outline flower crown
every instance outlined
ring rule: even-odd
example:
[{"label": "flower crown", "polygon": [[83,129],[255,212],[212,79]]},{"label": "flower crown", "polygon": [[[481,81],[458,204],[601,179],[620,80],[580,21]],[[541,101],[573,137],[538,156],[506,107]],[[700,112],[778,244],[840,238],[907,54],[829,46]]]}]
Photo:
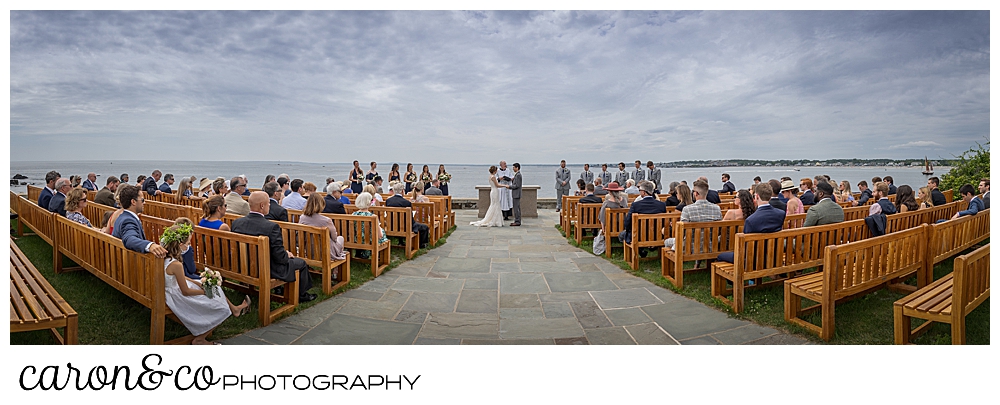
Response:
[{"label": "flower crown", "polygon": [[173,226],[165,230],[160,239],[161,245],[166,245],[174,242],[185,243],[193,231],[193,227],[189,224],[184,224],[179,226]]}]

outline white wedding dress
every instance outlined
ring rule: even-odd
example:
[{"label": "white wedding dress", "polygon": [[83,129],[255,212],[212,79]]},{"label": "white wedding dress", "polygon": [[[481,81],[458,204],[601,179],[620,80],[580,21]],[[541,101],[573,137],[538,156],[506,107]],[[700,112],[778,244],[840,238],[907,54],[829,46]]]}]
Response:
[{"label": "white wedding dress", "polygon": [[496,178],[492,175],[489,176],[491,188],[490,195],[490,205],[483,219],[479,221],[471,222],[469,225],[483,227],[503,227],[504,225],[502,211],[500,205],[500,190],[499,190]]}]

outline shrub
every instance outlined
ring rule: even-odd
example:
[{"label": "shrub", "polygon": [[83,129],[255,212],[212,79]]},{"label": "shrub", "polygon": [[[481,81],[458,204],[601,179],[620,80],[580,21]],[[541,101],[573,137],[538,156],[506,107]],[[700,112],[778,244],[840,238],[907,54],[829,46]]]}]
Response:
[{"label": "shrub", "polygon": [[955,196],[959,198],[957,191],[962,185],[967,184],[977,187],[981,178],[989,178],[990,174],[990,154],[989,147],[990,143],[988,140],[984,145],[977,142],[977,145],[962,153],[958,158],[958,163],[953,166],[949,172],[941,176],[941,183],[938,189],[945,190],[952,189],[956,191]]}]

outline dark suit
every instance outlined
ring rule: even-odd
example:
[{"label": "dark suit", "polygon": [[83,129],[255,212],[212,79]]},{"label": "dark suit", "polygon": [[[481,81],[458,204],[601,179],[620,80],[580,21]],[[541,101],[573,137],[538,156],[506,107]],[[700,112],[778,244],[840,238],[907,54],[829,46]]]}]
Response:
[{"label": "dark suit", "polygon": [[87,179],[82,182],[81,187],[82,187],[87,190],[92,191],[96,191],[98,190],[97,186],[93,182],[88,179]]},{"label": "dark suit", "polygon": [[666,198],[665,205],[667,206],[671,206],[675,207],[679,205],[680,204],[679,200],[676,195],[676,193],[668,195],[670,196]]},{"label": "dark suit", "polygon": [[272,221],[276,221],[289,222],[288,219],[287,210],[279,204],[275,199],[271,198],[269,205],[269,213],[264,217],[267,219]]},{"label": "dark suit", "polygon": [[946,198],[943,194],[939,189],[936,188],[931,191],[931,196],[932,202],[935,206],[939,206],[947,204]]},{"label": "dark suit", "polygon": [[960,216],[975,215],[979,212],[985,210],[986,208],[984,200],[976,196],[971,199],[969,203],[968,209],[958,212],[959,217]]},{"label": "dark suit", "polygon": [[170,185],[165,182],[158,187],[158,189],[159,191],[165,193],[171,193],[172,191]]},{"label": "dark suit", "polygon": [[51,212],[56,212],[65,217],[66,216],[65,203],[66,196],[60,192],[56,192],[52,197],[49,202],[47,209]]},{"label": "dark suit", "polygon": [[877,204],[880,205],[883,214],[888,215],[897,213],[897,210],[894,204],[890,202],[887,198],[882,198],[877,201]]},{"label": "dark suit", "polygon": [[[770,205],[763,205],[757,207],[756,211],[744,220],[744,226],[743,233],[771,233],[780,231],[783,227],[786,212]],[[720,261],[734,263],[734,252],[726,252],[721,254],[716,258]]]},{"label": "dark suit", "polygon": [[[326,204],[322,213],[346,214],[346,209],[345,211],[344,205],[339,199],[333,198],[331,194],[327,194],[324,198]],[[274,205],[272,202],[272,210]]]},{"label": "dark suit", "polygon": [[871,189],[866,189],[859,194],[861,194],[859,198],[858,199],[858,205],[865,205],[870,198],[872,198],[872,193]]},{"label": "dark suit", "polygon": [[151,195],[155,195],[159,190],[156,184],[156,179],[150,176],[145,180],[142,188],[147,194]]},{"label": "dark suit", "polygon": [[769,205],[782,211],[786,211],[787,209],[787,205],[784,201],[783,203],[780,198],[776,197],[773,197],[768,200]]},{"label": "dark suit", "polygon": [[631,219],[633,214],[659,214],[666,213],[666,204],[651,196],[648,196],[640,199],[631,204],[624,220],[624,228],[619,235],[619,239],[624,242],[631,242]]},{"label": "dark suit", "polygon": [[706,198],[707,201],[716,204],[720,204],[721,200],[717,191],[713,190],[708,190],[708,194]]},{"label": "dark suit", "polygon": [[131,211],[121,213],[115,222],[112,236],[121,239],[125,247],[130,250],[142,253],[148,252],[148,248],[152,243],[145,239],[144,231],[140,221]]},{"label": "dark suit", "polygon": [[580,203],[584,204],[589,203],[599,203],[597,204],[603,203],[603,199],[600,198],[593,194],[588,194],[588,195],[580,199],[579,202]]},{"label": "dark suit", "polygon": [[311,278],[308,272],[309,266],[301,258],[290,258],[283,245],[280,226],[268,220],[258,213],[252,212],[245,217],[237,219],[233,222],[232,232],[252,236],[267,236],[270,244],[270,276],[288,282],[294,282],[296,276],[295,272],[298,271],[300,297],[306,294],[312,286]]},{"label": "dark suit", "polygon": [[510,186],[512,201],[512,213],[514,217],[514,223],[520,224],[521,218],[521,213],[520,200],[522,192],[521,188],[522,186],[522,177],[519,171],[514,174]]},{"label": "dark suit", "polygon": [[895,195],[897,192],[897,187],[893,184],[889,184],[888,187],[889,195]]},{"label": "dark suit", "polygon": [[105,187],[98,191],[94,199],[94,202],[112,207],[115,207],[116,205],[114,198],[114,193]]},{"label": "dark suit", "polygon": [[816,204],[815,203],[815,196],[811,190],[807,190],[799,197],[801,202],[803,206],[812,205]]},{"label": "dark suit", "polygon": [[47,187],[43,187],[37,202],[39,207],[44,209],[48,209],[49,203],[54,192]]},{"label": "dark suit", "polygon": [[[428,244],[429,236],[429,229],[428,225],[417,222],[415,218],[411,214],[412,222],[412,227],[414,232],[419,234],[420,244],[421,248]],[[386,207],[401,207],[410,208],[412,213],[412,203],[399,195],[394,195],[385,201]]]},{"label": "dark suit", "polygon": [[987,192],[983,194],[982,201],[983,199],[985,209],[989,209],[990,207],[990,192]]},{"label": "dark suit", "polygon": [[734,192],[737,190],[736,189],[732,182],[728,181],[727,180],[721,190],[719,190],[719,193],[729,193]]}]

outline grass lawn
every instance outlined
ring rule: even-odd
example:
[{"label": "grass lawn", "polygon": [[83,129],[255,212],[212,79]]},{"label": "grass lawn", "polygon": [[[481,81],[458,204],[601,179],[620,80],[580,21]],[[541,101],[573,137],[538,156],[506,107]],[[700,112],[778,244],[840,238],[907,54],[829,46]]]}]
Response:
[{"label": "grass lawn", "polygon": [[[35,235],[17,238],[16,244],[56,290],[78,313],[79,344],[113,344],[144,345],[149,344],[150,310],[144,307],[84,270],[55,275],[53,271],[51,246]],[[294,312],[308,308],[333,296],[355,288],[372,279],[369,265],[355,261],[351,266],[351,282],[330,295],[322,294],[319,275],[313,275],[313,288],[309,291],[318,295],[316,300],[299,305]],[[252,304],[249,313],[238,318],[230,317],[216,328],[210,340],[216,340],[231,337],[261,326],[258,318],[256,297],[251,295]],[[10,344],[56,344],[55,340],[47,330],[10,334]],[[168,319],[166,323],[166,341],[189,334],[184,326]],[[393,247],[391,263],[386,271],[391,270],[406,260],[403,249]],[[232,290],[224,289],[230,300],[237,305],[243,301],[243,296]],[[450,234],[450,230],[434,247],[442,245]],[[433,246],[417,251],[414,257],[424,254]],[[66,259],[65,266],[76,266]]]},{"label": "grass lawn", "polygon": [[[735,318],[746,320],[792,333],[818,343],[841,344],[893,344],[893,303],[905,295],[882,289],[836,306],[835,315],[835,333],[830,342],[824,342],[814,333],[784,320],[784,291],[781,283],[768,286],[746,290],[744,313],[734,314],[729,307],[711,296],[710,275],[707,270],[684,274],[685,289],[679,290],[661,275],[661,262],[657,252],[650,252],[649,256],[652,260],[640,261],[640,268],[634,272],[623,259],[622,245],[615,238],[610,261],[627,272],[724,312]],[[988,299],[966,317],[966,344],[988,345],[990,341],[989,318],[990,305]],[[916,344],[951,344],[950,325],[938,323],[916,340]],[[952,272],[953,258],[938,264],[934,269],[935,280]],[[567,238],[567,242],[584,250],[592,252],[592,240],[585,240],[579,245],[571,238]],[[820,312],[818,311],[804,318],[810,322],[819,326]],[[920,325],[923,320],[913,319],[913,327]],[[686,262],[684,268],[693,268],[694,262]],[[912,285],[917,284],[914,277],[906,282]],[[809,300],[803,300],[803,305],[813,305]],[[961,253],[966,254],[974,250],[974,248]],[[989,243],[988,239],[979,245]]]}]

